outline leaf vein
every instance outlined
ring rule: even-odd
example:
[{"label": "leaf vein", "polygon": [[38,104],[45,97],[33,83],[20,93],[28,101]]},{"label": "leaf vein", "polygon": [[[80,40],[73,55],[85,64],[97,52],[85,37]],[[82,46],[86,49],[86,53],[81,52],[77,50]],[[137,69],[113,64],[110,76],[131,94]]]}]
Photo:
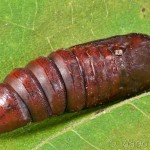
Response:
[{"label": "leaf vein", "polygon": [[74,133],[82,140],[92,147],[97,150],[101,150],[100,149],[91,143],[79,134],[76,130],[72,129],[71,131]]},{"label": "leaf vein", "polygon": [[150,117],[142,110],[134,104],[130,102],[129,104],[131,105],[137,110],[141,113],[146,117],[149,119],[150,119]]}]

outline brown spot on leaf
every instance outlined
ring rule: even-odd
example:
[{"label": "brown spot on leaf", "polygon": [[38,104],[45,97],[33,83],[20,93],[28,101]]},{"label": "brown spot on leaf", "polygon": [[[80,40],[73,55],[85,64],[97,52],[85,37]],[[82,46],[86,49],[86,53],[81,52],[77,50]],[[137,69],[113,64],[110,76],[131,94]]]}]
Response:
[{"label": "brown spot on leaf", "polygon": [[145,12],[146,9],[143,7],[141,11],[144,12]]},{"label": "brown spot on leaf", "polygon": [[96,115],[104,111],[104,109],[100,109],[96,111],[95,114]]}]

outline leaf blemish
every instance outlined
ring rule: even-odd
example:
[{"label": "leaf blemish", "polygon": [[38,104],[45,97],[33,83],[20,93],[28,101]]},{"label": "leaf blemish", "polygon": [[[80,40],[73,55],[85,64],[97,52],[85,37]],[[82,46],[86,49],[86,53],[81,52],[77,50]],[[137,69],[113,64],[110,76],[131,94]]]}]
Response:
[{"label": "leaf blemish", "polygon": [[96,111],[95,114],[96,115],[104,111],[104,109],[100,109]]},{"label": "leaf blemish", "polygon": [[146,9],[143,7],[141,11],[144,13]]}]

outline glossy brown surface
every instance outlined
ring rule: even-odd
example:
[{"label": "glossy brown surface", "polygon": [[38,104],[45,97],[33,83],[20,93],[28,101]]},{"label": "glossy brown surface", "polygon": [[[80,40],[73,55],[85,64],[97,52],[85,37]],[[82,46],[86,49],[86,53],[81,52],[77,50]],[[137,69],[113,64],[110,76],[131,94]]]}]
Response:
[{"label": "glossy brown surface", "polygon": [[96,47],[90,46],[92,47],[88,47],[87,50],[88,55],[90,55],[92,60],[92,64],[95,71],[95,74],[98,87],[99,94],[98,101],[97,100],[96,105],[104,103],[106,101],[108,101],[109,95],[111,93],[107,92],[109,91],[109,82],[107,72],[107,68],[106,63],[104,57],[100,52],[99,48],[97,47]]},{"label": "glossy brown surface", "polygon": [[26,106],[21,99],[17,94],[16,92],[12,90],[9,86],[4,84],[0,84],[0,133],[3,132],[10,131],[25,125],[30,122],[31,122],[31,118],[27,108]]},{"label": "glossy brown surface", "polygon": [[73,53],[77,58],[79,62],[79,63],[81,66],[85,82],[85,87],[87,98],[86,103],[86,107],[91,107],[97,104],[99,95],[98,88],[97,80],[96,79],[95,70],[92,63],[92,58],[88,54],[85,48],[83,47],[78,47],[80,48],[71,49]]},{"label": "glossy brown surface", "polygon": [[52,113],[52,115],[58,115],[63,113],[66,107],[66,91],[65,89],[63,80],[60,74],[55,65],[52,61],[45,57],[40,57],[30,62],[27,66],[28,69],[30,69],[40,83],[45,94],[51,107]]},{"label": "glossy brown surface", "polygon": [[106,46],[98,46],[98,48],[101,54],[104,58],[104,60],[106,68],[106,72],[107,80],[106,82],[108,83],[107,86],[109,87],[105,88],[108,90],[106,91],[107,95],[108,101],[115,97],[120,91],[120,81],[119,72],[117,67],[117,63],[114,55]]},{"label": "glossy brown surface", "polygon": [[[90,48],[91,47],[98,47],[101,53],[101,49],[105,48],[107,50],[102,50],[105,52],[102,53],[106,53],[105,51],[111,51],[114,56],[117,68],[119,75],[118,82],[116,79],[116,83],[119,82],[118,86],[115,87],[115,90],[119,88],[121,92],[115,94],[116,96],[115,95],[116,98],[125,97],[135,94],[141,91],[146,90],[150,87],[150,38],[148,35],[133,33],[130,34],[117,36],[116,36],[105,39],[93,41],[87,43],[81,44],[71,47],[72,48],[76,49],[80,47]],[[105,81],[108,82],[109,80]],[[110,83],[109,86],[111,86]],[[113,75],[112,73],[111,76]],[[109,99],[112,100],[114,99]]]},{"label": "glossy brown surface", "polygon": [[77,45],[66,49],[61,49],[54,52],[49,55],[48,58],[40,57],[30,62],[26,67],[26,69],[16,69],[7,76],[4,82],[9,85],[0,84],[0,132],[6,132],[25,125],[32,120],[33,121],[39,121],[54,115],[58,115],[64,112],[65,109],[70,112],[78,111],[84,108],[100,105],[107,102],[135,95],[150,88],[150,38],[148,35],[132,33],[125,35],[120,35]]},{"label": "glossy brown surface", "polygon": [[20,96],[24,102],[27,106],[32,117],[33,121],[39,121],[44,119],[50,116],[51,114],[50,110],[49,105],[43,92],[37,80],[32,74],[29,70],[25,69],[15,69],[5,78],[4,82],[10,85]]},{"label": "glossy brown surface", "polygon": [[71,112],[78,111],[84,108],[86,99],[84,83],[84,80],[78,63],[75,57],[70,51],[63,50],[59,50],[55,52],[50,54],[49,57],[49,58],[53,60],[57,66],[61,74],[65,84],[67,93],[67,110]]}]

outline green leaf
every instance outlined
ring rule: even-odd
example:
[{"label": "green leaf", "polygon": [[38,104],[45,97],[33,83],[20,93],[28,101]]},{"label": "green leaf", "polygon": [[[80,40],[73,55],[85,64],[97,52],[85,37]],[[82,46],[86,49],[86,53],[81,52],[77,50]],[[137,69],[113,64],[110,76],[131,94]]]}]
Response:
[{"label": "green leaf", "polygon": [[[29,61],[41,55],[47,56],[52,51],[62,47],[68,47],[77,44],[89,41],[111,36],[118,34],[125,34],[131,32],[137,32],[150,34],[150,10],[148,6],[150,6],[150,1],[122,0],[96,0],[92,1],[88,0],[84,1],[78,0],[59,0],[42,0],[44,1],[36,0],[1,0],[0,5],[0,79],[2,82],[4,78],[13,68],[22,67]],[[31,123],[31,124],[12,132],[3,134],[0,135],[0,149],[10,150],[31,149],[52,149],[67,150],[110,149],[148,149],[150,136],[150,113],[149,109],[150,105],[150,92],[137,97],[120,102],[82,111],[78,113],[66,113],[63,115],[53,118],[51,118],[39,123]]]}]

